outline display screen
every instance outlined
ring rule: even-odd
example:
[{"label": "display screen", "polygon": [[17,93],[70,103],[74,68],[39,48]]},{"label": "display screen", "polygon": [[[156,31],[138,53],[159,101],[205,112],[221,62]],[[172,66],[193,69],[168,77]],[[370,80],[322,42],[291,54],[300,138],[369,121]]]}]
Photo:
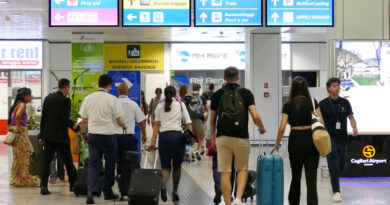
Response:
[{"label": "display screen", "polygon": [[195,0],[195,26],[258,26],[262,26],[262,0]]},{"label": "display screen", "polygon": [[184,26],[191,26],[190,13],[191,5],[189,0],[128,0],[123,0],[123,26]]},{"label": "display screen", "polygon": [[118,0],[50,0],[50,18],[50,26],[56,27],[77,26],[119,26],[118,11]]},{"label": "display screen", "polygon": [[[355,117],[357,121],[359,132],[362,134],[390,134],[390,129],[388,117],[390,114],[390,109],[388,109],[390,102],[390,42],[370,41],[361,41],[351,42],[347,41],[345,42],[336,42],[336,69],[335,73],[341,80],[341,96],[349,100],[352,106]],[[348,127],[349,131],[351,131],[351,127]]]},{"label": "display screen", "polygon": [[43,58],[42,41],[0,41],[0,70],[19,69],[42,69],[43,65]]},{"label": "display screen", "polygon": [[333,0],[266,0],[266,26],[319,26],[330,27],[334,26],[334,9]]},{"label": "display screen", "polygon": [[350,142],[348,148],[348,169],[343,176],[348,178],[353,177],[390,177],[390,168],[389,164],[390,156],[390,135],[384,135],[380,136],[376,135],[366,135],[362,136],[354,137],[350,136]]}]

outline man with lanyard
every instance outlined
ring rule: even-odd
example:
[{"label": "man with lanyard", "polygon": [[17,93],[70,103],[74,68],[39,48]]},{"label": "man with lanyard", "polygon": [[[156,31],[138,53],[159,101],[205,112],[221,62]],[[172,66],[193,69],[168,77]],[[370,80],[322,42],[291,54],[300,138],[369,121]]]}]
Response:
[{"label": "man with lanyard", "polygon": [[340,91],[340,87],[341,81],[337,78],[330,78],[327,83],[327,88],[330,95],[328,98],[326,98],[320,102],[320,108],[322,113],[326,128],[329,133],[331,137],[332,145],[332,151],[327,157],[328,166],[330,174],[331,179],[331,183],[333,191],[333,202],[340,202],[342,201],[340,193],[339,177],[341,177],[347,168],[348,143],[347,124],[347,117],[350,121],[351,125],[353,129],[353,136],[357,136],[358,134],[357,124],[355,119],[353,113],[351,106],[348,100],[339,96]]},{"label": "man with lanyard", "polygon": [[[87,184],[88,195],[86,203],[89,204],[94,204],[93,196],[98,193],[99,173],[102,167],[102,160],[103,154],[105,160],[104,181],[103,192],[105,200],[114,200],[119,198],[119,196],[113,193],[112,187],[115,182],[114,176],[115,172],[115,165],[117,153],[117,138],[115,134],[116,125],[126,129],[128,129],[121,118],[123,112],[118,99],[114,96],[108,93],[111,89],[113,81],[112,76],[104,74],[99,77],[99,91],[89,95],[85,99],[80,109],[80,114],[82,118],[81,136],[88,141],[89,154],[88,173],[88,186]],[[86,130],[87,122],[89,135],[87,135]]]}]

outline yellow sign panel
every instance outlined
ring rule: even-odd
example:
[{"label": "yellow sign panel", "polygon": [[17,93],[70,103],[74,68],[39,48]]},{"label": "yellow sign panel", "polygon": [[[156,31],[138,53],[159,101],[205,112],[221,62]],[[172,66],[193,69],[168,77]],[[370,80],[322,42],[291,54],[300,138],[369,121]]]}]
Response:
[{"label": "yellow sign panel", "polygon": [[190,7],[190,1],[188,0],[124,0],[123,3],[123,8],[126,9],[175,9],[189,9]]},{"label": "yellow sign panel", "polygon": [[371,145],[368,145],[364,147],[363,150],[363,154],[366,158],[370,158],[374,157],[376,153],[376,149]]},{"label": "yellow sign panel", "polygon": [[164,44],[147,44],[130,43],[126,44],[104,44],[105,70],[114,71],[125,71],[130,70],[134,71],[151,70],[164,70]]}]

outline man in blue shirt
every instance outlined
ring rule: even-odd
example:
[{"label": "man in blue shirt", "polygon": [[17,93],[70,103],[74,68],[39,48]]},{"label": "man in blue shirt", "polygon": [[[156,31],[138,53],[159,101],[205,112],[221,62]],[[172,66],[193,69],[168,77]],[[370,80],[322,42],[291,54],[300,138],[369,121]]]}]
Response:
[{"label": "man in blue shirt", "polygon": [[331,179],[331,183],[334,195],[333,196],[333,202],[341,202],[339,179],[347,169],[348,142],[347,125],[347,118],[350,120],[351,126],[353,129],[353,136],[358,136],[358,131],[356,121],[353,115],[352,107],[347,99],[339,97],[341,81],[337,78],[330,78],[327,83],[327,88],[330,96],[326,98],[320,102],[320,107],[322,115],[324,120],[325,126],[331,138],[332,146],[332,151],[327,157],[328,166],[330,174]]}]

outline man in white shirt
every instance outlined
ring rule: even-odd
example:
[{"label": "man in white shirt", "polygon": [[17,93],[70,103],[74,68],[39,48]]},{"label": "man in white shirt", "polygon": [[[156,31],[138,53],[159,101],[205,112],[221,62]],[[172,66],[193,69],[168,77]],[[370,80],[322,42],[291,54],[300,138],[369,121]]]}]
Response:
[{"label": "man in white shirt", "polygon": [[137,122],[140,128],[141,134],[141,139],[142,143],[145,143],[147,139],[146,136],[146,126],[145,122],[146,120],[145,116],[140,108],[137,103],[129,99],[128,94],[129,96],[129,87],[124,83],[119,85],[118,90],[118,94],[119,98],[118,99],[123,111],[122,119],[124,123],[127,127],[126,131],[126,135],[123,135],[124,128],[117,126],[116,129],[116,133],[118,136],[118,150],[117,173],[120,174],[121,172],[120,167],[121,169],[121,164],[124,152],[129,151],[138,151],[138,141],[135,136],[135,122]]},{"label": "man in white shirt", "polygon": [[[127,128],[121,118],[123,111],[116,97],[108,93],[111,89],[113,81],[112,77],[104,73],[99,79],[99,90],[96,92],[86,97],[80,109],[80,113],[82,120],[81,136],[85,139],[87,139],[89,150],[88,179],[88,195],[86,203],[89,204],[94,204],[93,195],[98,193],[99,181],[99,173],[102,168],[102,160],[103,154],[105,159],[105,177],[103,191],[105,200],[119,199],[119,196],[113,193],[112,188],[115,182],[114,178],[117,147],[117,138],[115,134],[116,125],[119,125],[120,127]],[[86,128],[87,122],[89,135],[86,134]]]}]

